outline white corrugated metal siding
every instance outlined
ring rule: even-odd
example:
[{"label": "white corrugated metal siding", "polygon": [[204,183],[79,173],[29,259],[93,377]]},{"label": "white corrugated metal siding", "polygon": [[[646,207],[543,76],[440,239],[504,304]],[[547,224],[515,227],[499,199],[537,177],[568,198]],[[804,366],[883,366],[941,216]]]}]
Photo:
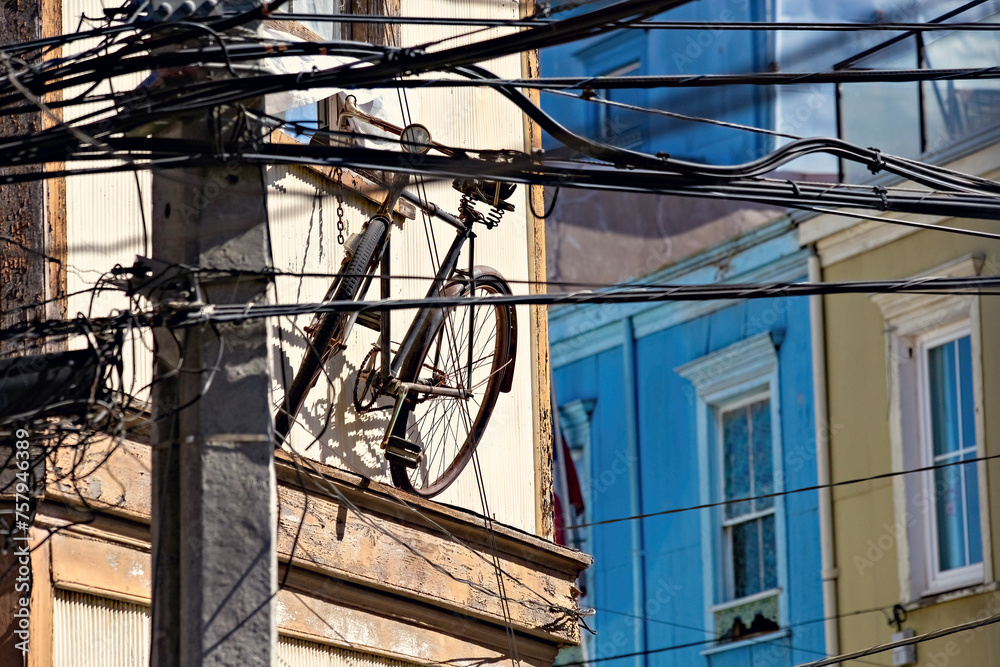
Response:
[{"label": "white corrugated metal siding", "polygon": [[144,667],[149,664],[150,634],[150,612],[148,606],[57,589],[54,596],[53,629],[53,667]]},{"label": "white corrugated metal siding", "polygon": [[[374,333],[355,326],[347,351],[326,365],[333,386],[322,377],[310,395],[291,438],[296,449],[308,455],[382,481],[390,481],[379,445],[389,413],[379,411],[358,416],[352,405],[353,380],[361,360],[376,339]],[[513,392],[501,395],[479,450],[490,513],[502,522],[533,533],[535,526],[535,489],[528,310],[519,308],[518,360]],[[337,272],[342,255],[336,240],[336,204],[333,187],[304,170],[278,167],[269,170],[269,204],[276,266],[288,272]],[[522,113],[493,90],[467,88],[406,91],[402,105],[393,99],[387,112],[426,125],[436,141],[456,147],[524,149]],[[418,216],[392,228],[392,275],[418,278],[393,280],[393,298],[424,296],[434,272],[426,227],[430,223],[438,255],[445,253],[454,236],[450,227]],[[476,240],[476,263],[492,266],[510,280],[516,293],[527,293],[528,267],[527,232],[523,193],[520,188],[511,200],[516,207],[494,230],[481,229]],[[457,14],[489,18],[518,18],[518,2],[456,3],[431,0],[412,0],[402,4],[404,13],[420,16],[452,16]],[[278,280],[278,299],[285,303],[321,300],[328,287],[328,281],[287,279]],[[476,511],[483,511],[472,465],[453,486],[436,499]],[[294,326],[283,320],[281,326],[287,358],[285,377],[293,375],[305,350],[301,330],[312,318],[298,318]],[[403,26],[403,43],[424,42],[460,34],[461,27]],[[460,195],[448,182],[424,184],[426,198],[457,214]],[[520,77],[520,60],[516,56],[487,64],[501,77]],[[393,313],[393,341],[401,341],[412,314]],[[349,231],[358,231],[366,216],[357,207],[345,206]],[[444,43],[451,46],[484,39],[481,33]],[[378,298],[378,287],[374,284],[368,298]],[[502,34],[497,28],[490,35]]]},{"label": "white corrugated metal siding", "polygon": [[[363,327],[354,327],[346,352],[334,357],[325,367],[326,376],[320,378],[299,414],[292,435],[293,447],[307,456],[370,477],[387,480],[386,465],[379,449],[384,413],[359,415],[354,411],[351,394],[354,374],[359,363],[375,341],[375,333]],[[276,166],[268,169],[268,204],[275,268],[290,273],[335,273],[339,271],[344,250],[337,242],[336,186],[307,169]],[[276,365],[273,375],[275,405],[281,400],[283,384],[290,382],[306,350],[303,328],[313,321],[312,315],[293,319],[283,318],[278,322]],[[276,299],[278,303],[322,302],[330,284],[331,278],[279,277],[276,281]],[[368,216],[357,196],[348,194],[344,203],[344,220],[348,232],[358,232]],[[379,288],[375,284],[370,295],[377,298]]]},{"label": "white corrugated metal siding", "polygon": [[[91,301],[91,292],[82,291],[96,286],[103,275],[116,265],[131,266],[137,254],[150,255],[145,243],[150,216],[151,180],[148,171],[129,173],[73,176],[66,179],[67,232],[68,252],[67,264],[68,314],[72,317],[82,313],[97,317],[130,307],[122,292],[105,291]],[[135,344],[136,356],[126,360],[124,369],[126,389],[143,400],[148,400],[148,392],[143,389],[152,379],[152,336],[148,334]],[[77,29],[81,16],[101,16],[104,4],[99,0],[63,0],[63,31],[69,34]],[[127,91],[136,88],[146,76],[143,72],[112,78],[94,90],[93,94]],[[105,104],[89,104],[66,109],[66,120],[99,111]],[[99,40],[82,40],[63,47],[65,56],[95,47]],[[68,166],[83,169],[100,165],[90,162],[75,162]],[[71,88],[64,92],[67,99],[81,92],[82,88]]]},{"label": "white corrugated metal siding", "polygon": [[281,637],[279,641],[278,660],[279,667],[411,667],[412,663],[361,653],[288,637]]},{"label": "white corrugated metal siding", "polygon": [[[536,495],[534,469],[530,338],[528,309],[518,308],[518,355],[513,392],[501,395],[479,450],[490,513],[503,523],[534,533]],[[484,88],[405,90],[414,121],[426,125],[435,139],[447,145],[465,148],[525,149],[521,111],[495,91]],[[480,228],[476,242],[476,263],[494,267],[511,282],[515,293],[527,294],[528,266],[527,229],[524,190],[520,186],[511,200],[517,210],[506,214],[496,229]],[[444,2],[440,0],[409,0],[401,5],[404,14],[416,16],[469,17],[519,19],[517,0],[466,3]],[[394,243],[394,273],[423,275],[429,271],[422,220],[410,222],[404,243]],[[471,465],[453,487],[438,497],[441,501],[482,512],[474,474]],[[422,43],[468,33],[468,28],[449,26],[437,27],[402,25],[403,44]],[[446,182],[427,184],[427,197],[451,212],[457,212],[460,195]],[[521,77],[520,58],[516,56],[485,62],[486,67],[504,79]],[[510,30],[493,29],[444,42],[441,47],[454,47],[501,35]],[[443,253],[452,238],[452,233],[438,223],[437,239]],[[416,291],[421,292],[427,288],[422,284]]]},{"label": "white corrugated metal siding", "polygon": [[[145,605],[125,602],[78,592],[56,589],[54,597],[53,641],[53,667],[146,667],[149,663],[150,632],[151,624],[150,608]],[[410,663],[288,637],[279,636],[277,664],[281,667],[410,667]]]}]

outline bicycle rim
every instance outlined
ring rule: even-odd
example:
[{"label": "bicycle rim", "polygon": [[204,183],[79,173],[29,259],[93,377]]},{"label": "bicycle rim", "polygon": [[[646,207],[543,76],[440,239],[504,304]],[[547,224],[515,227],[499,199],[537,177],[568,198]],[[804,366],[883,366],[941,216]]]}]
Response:
[{"label": "bicycle rim", "polygon": [[[349,325],[355,314],[344,312],[328,312],[321,315],[314,335],[307,336],[307,348],[299,367],[275,416],[275,432],[278,445],[286,440],[296,416],[304,403],[310,389],[315,385],[323,366],[331,357],[330,342],[336,340],[344,341],[349,333]],[[388,227],[388,222],[381,218],[372,218],[366,226],[354,254],[342,270],[342,277],[338,278],[332,292],[334,301],[355,301],[367,275],[373,267],[375,254]]]},{"label": "bicycle rim", "polygon": [[[406,380],[433,386],[467,390],[471,397],[458,398],[435,395],[419,395],[407,416],[404,439],[421,447],[422,457],[415,470],[398,463],[391,463],[392,481],[398,487],[425,497],[434,497],[453,483],[471,459],[476,447],[482,438],[500,391],[503,375],[509,363],[508,349],[512,312],[508,307],[479,305],[450,307],[445,313],[425,353],[416,378]],[[503,280],[488,275],[476,280],[475,297],[510,293]],[[444,292],[449,295],[470,296],[468,284],[455,284]],[[468,372],[470,342],[472,351],[472,377],[470,382]],[[470,317],[473,324],[470,337]]]}]

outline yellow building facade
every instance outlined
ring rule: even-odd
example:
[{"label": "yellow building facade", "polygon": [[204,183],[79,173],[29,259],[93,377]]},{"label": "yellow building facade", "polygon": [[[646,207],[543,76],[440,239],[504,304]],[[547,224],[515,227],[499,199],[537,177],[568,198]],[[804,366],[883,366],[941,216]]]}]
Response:
[{"label": "yellow building facade", "polygon": [[[895,473],[878,479],[839,485],[832,490],[832,542],[835,561],[826,567],[827,598],[834,594],[840,654],[890,642],[899,629],[917,635],[1000,614],[1000,459],[1000,428],[1000,348],[993,344],[1000,327],[1000,300],[988,294],[862,294],[826,295],[812,316],[827,354],[817,360],[820,390],[826,390],[825,418],[816,431],[820,447],[829,446],[830,481],[858,480]],[[800,242],[815,249],[811,279],[825,282],[910,279],[932,276],[996,275],[1000,270],[1000,241],[937,230],[924,230],[883,222],[822,214],[800,224]],[[984,665],[1000,664],[1000,626],[990,625],[917,644],[915,656],[900,649],[871,658],[879,664]],[[1000,150],[993,145],[954,162],[949,167],[995,180],[1000,174]],[[920,222],[973,230],[996,231],[994,222],[922,217]],[[894,614],[902,623],[887,621]]]}]

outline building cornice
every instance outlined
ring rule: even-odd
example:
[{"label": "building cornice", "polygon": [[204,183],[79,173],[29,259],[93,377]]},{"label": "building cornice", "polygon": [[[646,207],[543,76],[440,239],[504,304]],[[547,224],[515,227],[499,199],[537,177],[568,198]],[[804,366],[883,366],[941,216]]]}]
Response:
[{"label": "building cornice", "polygon": [[[956,224],[954,217],[885,214],[866,220],[829,213],[799,220],[799,241],[803,247],[815,244],[822,266],[827,267],[914,234],[921,229],[892,223],[891,219],[895,217],[931,225],[962,226]],[[924,160],[946,165],[950,170],[994,180],[1000,179],[1000,131],[993,131],[984,135],[980,135],[948,151],[931,156],[925,156]],[[873,180],[873,184],[926,189],[895,177],[883,176]],[[985,148],[973,151],[970,147],[988,142]]]},{"label": "building cornice", "polygon": [[[488,529],[484,518],[476,513],[422,499],[352,473],[278,451],[275,465],[278,484],[278,563],[290,571],[288,580],[300,582],[297,607],[340,608],[347,589],[367,618],[384,617],[415,630],[433,616],[439,628],[480,627],[483,634],[503,639],[507,622],[523,638],[554,653],[558,645],[579,643],[575,582],[580,572],[592,562],[592,557],[496,522]],[[36,523],[58,528],[60,544],[53,541],[55,586],[134,602],[149,603],[149,579],[150,445],[107,439],[89,444],[84,463],[74,460],[74,451],[61,450]],[[76,527],[68,513],[83,503],[92,515],[91,521]],[[77,465],[90,470],[88,460],[105,460],[104,464],[78,479],[67,474]],[[496,558],[505,575],[506,601],[496,594]],[[108,571],[94,567],[105,562],[126,564]],[[379,648],[374,645],[348,647],[365,651]]]},{"label": "building cornice", "polygon": [[[783,218],[707,251],[681,261],[643,279],[629,283],[636,285],[687,284],[716,284],[750,282],[791,282],[802,279],[806,272],[807,253],[800,249],[789,219]],[[553,367],[562,366],[622,344],[623,336],[619,322],[628,317],[635,317],[635,337],[642,337],[729,306],[733,300],[715,301],[684,301],[653,303],[613,304],[601,306],[580,305],[554,309],[549,319]]]}]

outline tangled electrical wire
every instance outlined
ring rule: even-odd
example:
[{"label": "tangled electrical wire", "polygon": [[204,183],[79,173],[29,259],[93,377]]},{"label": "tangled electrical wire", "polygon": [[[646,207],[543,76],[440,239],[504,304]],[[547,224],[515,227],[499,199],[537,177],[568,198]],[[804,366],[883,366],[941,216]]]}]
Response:
[{"label": "tangled electrical wire", "polygon": [[[744,164],[725,166],[707,165],[605,145],[570,131],[532,102],[520,89],[526,82],[500,80],[476,62],[589,36],[603,27],[629,24],[663,9],[662,3],[625,3],[465,46],[439,49],[390,47],[339,41],[311,42],[266,40],[250,29],[224,35],[220,32],[260,19],[259,11],[198,22],[113,25],[68,36],[6,47],[0,53],[7,72],[0,79],[0,117],[45,110],[55,119],[49,129],[0,139],[0,167],[22,167],[0,177],[1,184],[78,174],[206,165],[235,159],[247,164],[306,164],[413,172],[426,178],[487,177],[518,183],[741,200],[808,209],[823,206],[1000,220],[1000,184],[826,137],[796,140],[759,159]],[[553,159],[539,153],[517,155],[500,164],[474,151],[454,149],[448,156],[425,156],[418,166],[401,158],[400,153],[333,142],[326,145],[213,140],[196,141],[150,136],[156,128],[184,114],[204,113],[262,95],[334,87],[342,89],[464,84],[492,86],[552,137],[586,159]],[[801,157],[822,153],[865,165],[873,173],[886,172],[930,190],[808,183],[766,177]],[[350,60],[332,68],[285,74],[263,72],[258,64],[275,58],[333,56]],[[119,93],[94,93],[101,83],[122,75],[156,72],[137,88]],[[75,55],[45,59],[47,51],[84,36],[100,43]],[[246,112],[247,136],[258,136],[275,128],[275,119]],[[231,76],[195,82],[189,75],[195,65],[225,68]],[[66,110],[95,102],[99,107],[66,122],[57,117]],[[66,168],[42,171],[36,166],[62,162]],[[337,138],[337,131],[321,130],[316,135]],[[98,166],[72,167],[81,160]],[[867,72],[869,78],[889,75]]]}]

